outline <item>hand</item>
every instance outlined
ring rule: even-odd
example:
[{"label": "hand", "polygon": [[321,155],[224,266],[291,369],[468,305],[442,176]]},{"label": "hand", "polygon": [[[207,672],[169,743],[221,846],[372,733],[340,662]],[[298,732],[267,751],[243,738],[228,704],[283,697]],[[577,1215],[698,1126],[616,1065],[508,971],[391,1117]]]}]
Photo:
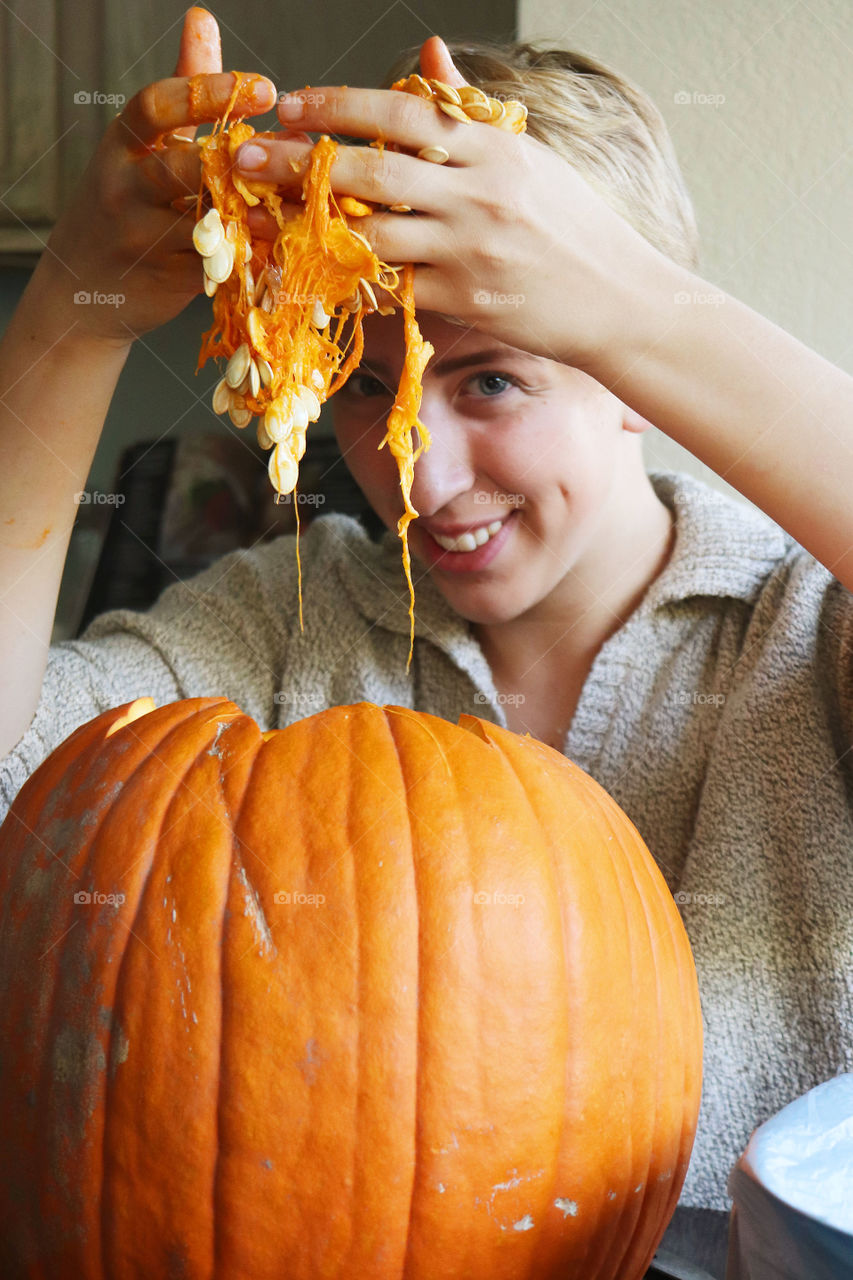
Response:
[{"label": "hand", "polygon": [[[171,206],[176,197],[197,197],[201,184],[201,161],[195,138],[197,123],[216,120],[228,102],[235,81],[230,73],[223,74],[218,26],[211,13],[195,6],[186,13],[175,77],[151,83],[136,94],[109,126],[82,178],[72,200],[55,227],[38,269],[50,276],[50,296],[82,331],[121,345],[173,318],[203,289],[202,264],[190,238],[196,219],[195,202],[181,214]],[[242,86],[233,113],[243,115],[269,110],[275,99],[275,86],[266,77],[254,76]],[[113,303],[75,305],[74,295],[80,292],[114,298]],[[201,76],[190,100],[190,77]]]},{"label": "hand", "polygon": [[[381,136],[403,148],[400,152],[357,146],[340,146],[331,174],[333,190],[380,204],[408,203],[418,215],[376,213],[356,223],[381,259],[389,263],[416,262],[415,299],[417,307],[457,319],[516,347],[584,368],[595,366],[597,352],[622,339],[625,317],[636,311],[638,281],[648,282],[668,261],[606,204],[563,158],[527,134],[517,135],[483,124],[454,122],[425,100],[401,92],[324,87],[311,90],[298,123],[279,115],[286,128],[370,138]],[[269,136],[261,143],[268,157],[263,168],[243,171],[298,193],[312,144]],[[458,86],[465,84],[441,39],[431,36],[420,51],[423,75]],[[265,210],[254,209],[249,218],[255,234],[273,236],[277,228]],[[419,148],[440,145],[451,154],[444,166],[417,158]]]}]

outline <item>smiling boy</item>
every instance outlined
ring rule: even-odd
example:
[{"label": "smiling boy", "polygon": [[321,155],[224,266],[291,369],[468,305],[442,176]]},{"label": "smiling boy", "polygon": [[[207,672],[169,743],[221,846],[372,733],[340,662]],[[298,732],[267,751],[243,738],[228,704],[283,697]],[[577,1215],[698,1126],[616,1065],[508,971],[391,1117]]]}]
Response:
[{"label": "smiling boy", "polygon": [[[425,372],[421,416],[433,440],[418,462],[411,497],[420,517],[409,527],[410,548],[453,611],[468,621],[485,654],[510,728],[531,733],[562,751],[577,700],[597,650],[631,612],[668,557],[673,538],[672,514],[655,494],[643,466],[639,433],[650,425],[584,373],[426,315],[420,327],[436,352]],[[348,466],[373,508],[392,529],[400,512],[395,463],[387,450],[378,450],[404,358],[400,318],[371,317],[365,321],[365,355],[359,370],[332,401],[336,434]]]},{"label": "smiling boy", "polygon": [[[79,640],[48,646],[73,513],[132,339],[177,313],[201,288],[198,258],[171,201],[200,185],[198,150],[177,139],[159,153],[149,147],[160,135],[218,117],[231,93],[210,14],[190,10],[176,76],[140,91],[110,127],[74,200],[58,224],[0,346],[0,429],[7,466],[1,476],[4,709],[0,790],[4,812],[27,777],[71,731],[103,709],[149,694],[157,702],[224,694],[267,730],[330,706],[364,700],[414,707],[455,721],[465,711],[538,735],[592,774],[633,818],[677,897],[694,950],[705,1017],[704,1101],[682,1204],[726,1209],[726,1176],[755,1125],[812,1085],[853,1065],[853,379],[733,298],[704,307],[709,286],[695,274],[695,225],[662,122],[648,99],[613,72],[577,54],[518,46],[457,51],[458,68],[435,37],[420,51],[423,74],[459,84],[464,70],[487,90],[527,100],[529,137],[451,121],[410,95],[330,86],[279,109],[283,126],[399,141],[401,153],[341,145],[331,176],[336,191],[417,213],[371,215],[361,227],[384,262],[414,262],[419,323],[436,352],[425,373],[421,416],[434,441],[416,465],[411,546],[418,565],[413,666],[408,672],[409,606],[394,527],[401,508],[395,463],[379,445],[403,355],[400,315],[367,318],[364,364],[332,401],[336,433],[354,475],[390,531],[377,543],[346,516],[318,518],[302,543],[306,632],[299,632],[294,544],[287,538],[227,556],[189,582],[172,585],[146,614],[118,609],[95,620]],[[734,484],[765,516],[683,475],[644,472],[639,442],[650,421]],[[303,135],[263,138],[264,172],[295,199],[310,146]],[[72,306],[75,289],[118,291],[128,298],[118,317]],[[267,109],[275,89],[262,79],[237,114]],[[424,145],[446,147],[447,166],[417,159]],[[192,113],[187,77],[206,73]],[[265,234],[263,212],[253,210],[254,232]]]}]

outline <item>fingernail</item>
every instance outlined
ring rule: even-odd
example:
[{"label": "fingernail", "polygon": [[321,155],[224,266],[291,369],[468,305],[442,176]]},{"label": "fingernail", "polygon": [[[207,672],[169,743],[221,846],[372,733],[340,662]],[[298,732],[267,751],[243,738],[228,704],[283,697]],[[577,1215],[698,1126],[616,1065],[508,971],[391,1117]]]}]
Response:
[{"label": "fingernail", "polygon": [[238,149],[237,156],[238,167],[242,169],[258,169],[266,165],[269,153],[263,147],[253,144],[245,144]]},{"label": "fingernail", "polygon": [[279,101],[278,111],[279,117],[283,120],[297,120],[302,116],[304,109],[304,101],[293,95],[283,95]]},{"label": "fingernail", "polygon": [[254,103],[258,106],[264,109],[268,109],[275,102],[275,90],[273,85],[267,80],[258,78],[252,86],[251,93]]}]

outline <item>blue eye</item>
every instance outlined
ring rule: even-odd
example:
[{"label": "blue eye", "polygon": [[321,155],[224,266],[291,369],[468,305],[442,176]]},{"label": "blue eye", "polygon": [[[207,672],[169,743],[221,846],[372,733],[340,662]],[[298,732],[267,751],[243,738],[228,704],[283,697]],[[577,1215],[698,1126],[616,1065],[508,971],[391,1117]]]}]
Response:
[{"label": "blue eye", "polygon": [[[486,371],[475,375],[471,380],[473,382],[479,382],[483,388],[487,382],[492,383],[492,390],[486,390],[485,395],[489,398],[495,398],[495,394],[499,394],[507,387],[519,384],[514,379],[506,375],[502,375],[498,373]],[[493,387],[495,382],[503,384],[502,386]]]}]

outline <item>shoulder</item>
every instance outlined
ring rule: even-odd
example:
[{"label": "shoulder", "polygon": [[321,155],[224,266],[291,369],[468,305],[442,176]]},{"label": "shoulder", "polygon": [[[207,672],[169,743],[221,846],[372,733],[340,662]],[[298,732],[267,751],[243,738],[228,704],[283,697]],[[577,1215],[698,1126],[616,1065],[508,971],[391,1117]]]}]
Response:
[{"label": "shoulder", "polygon": [[853,596],[832,573],[763,512],[690,476],[673,473],[655,473],[650,477],[658,495],[675,513],[677,534],[672,566],[663,574],[661,599],[669,602],[704,596],[703,610],[728,617],[738,634],[735,683],[760,679],[764,686],[799,688],[798,697],[817,698],[839,709],[847,723],[853,726]]}]

